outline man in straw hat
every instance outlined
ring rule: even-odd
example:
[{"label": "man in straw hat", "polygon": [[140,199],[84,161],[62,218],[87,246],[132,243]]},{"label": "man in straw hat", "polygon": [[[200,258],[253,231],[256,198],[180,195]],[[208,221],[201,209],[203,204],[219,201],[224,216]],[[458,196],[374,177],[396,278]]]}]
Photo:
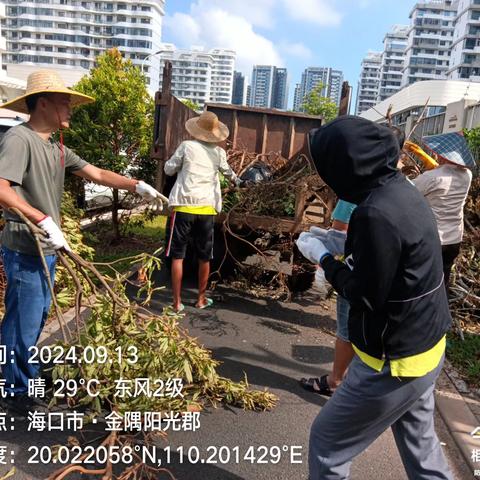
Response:
[{"label": "man in straw hat", "polygon": [[148,201],[155,202],[161,201],[161,196],[155,189],[142,181],[128,178],[93,166],[84,161],[71,150],[52,138],[53,133],[68,127],[72,108],[95,100],[91,97],[66,88],[61,78],[54,71],[42,70],[34,72],[28,77],[26,94],[1,106],[30,115],[29,121],[9,129],[0,142],[0,203],[3,207],[6,224],[1,238],[3,263],[7,281],[5,296],[5,313],[0,332],[0,341],[6,348],[8,358],[2,369],[7,392],[15,396],[4,400],[10,408],[25,411],[36,406],[37,402],[27,396],[29,380],[38,376],[38,366],[28,362],[31,355],[29,349],[36,344],[48,314],[51,299],[40,256],[33,238],[24,222],[8,209],[16,208],[48,234],[42,248],[53,281],[57,249],[70,248],[61,230],[60,209],[66,171],[94,182],[110,187],[135,192]]},{"label": "man in straw hat", "polygon": [[216,144],[228,138],[229,132],[228,127],[219,121],[215,114],[207,111],[196,117],[188,120],[185,125],[186,130],[195,140],[183,141],[174,154],[166,163],[164,169],[167,176],[177,174],[177,178],[169,197],[169,205],[174,208],[170,222],[166,255],[172,259],[172,269],[173,311],[179,312],[184,309],[181,299],[181,287],[183,272],[183,264],[189,239],[193,236],[199,263],[198,288],[198,297],[195,307],[202,309],[211,306],[214,302],[206,296],[207,283],[210,271],[210,261],[213,255],[214,216],[221,211],[222,205],[219,171],[237,185],[241,182],[227,163],[225,150]]}]

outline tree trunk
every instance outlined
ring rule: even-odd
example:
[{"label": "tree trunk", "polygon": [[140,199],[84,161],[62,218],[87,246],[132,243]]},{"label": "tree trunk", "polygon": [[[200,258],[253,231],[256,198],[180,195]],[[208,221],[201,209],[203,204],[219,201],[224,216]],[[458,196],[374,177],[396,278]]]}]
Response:
[{"label": "tree trunk", "polygon": [[118,216],[119,204],[119,194],[117,189],[113,189],[112,213],[112,222],[114,237],[114,241],[117,242],[120,240],[119,220]]}]

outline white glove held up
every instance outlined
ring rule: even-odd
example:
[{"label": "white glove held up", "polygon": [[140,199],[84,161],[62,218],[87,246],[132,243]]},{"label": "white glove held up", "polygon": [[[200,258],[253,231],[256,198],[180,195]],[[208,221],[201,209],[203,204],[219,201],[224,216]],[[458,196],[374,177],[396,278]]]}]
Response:
[{"label": "white glove held up", "polygon": [[327,236],[329,230],[314,226],[312,226],[308,232],[317,237],[323,242],[324,242]]},{"label": "white glove held up", "polygon": [[313,263],[318,265],[320,263],[320,259],[326,254],[330,253],[327,249],[322,241],[318,237],[313,234],[309,232],[302,232],[296,241],[296,245],[303,256]]},{"label": "white glove held up", "polygon": [[71,250],[61,230],[50,216],[48,216],[36,224],[49,236],[43,238],[42,243],[49,248],[56,250],[63,248],[71,252]]}]

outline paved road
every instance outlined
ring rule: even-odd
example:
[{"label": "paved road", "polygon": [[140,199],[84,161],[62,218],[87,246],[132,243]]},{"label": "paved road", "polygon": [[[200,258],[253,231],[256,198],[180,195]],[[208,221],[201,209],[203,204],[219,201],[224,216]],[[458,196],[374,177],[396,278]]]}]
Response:
[{"label": "paved road", "polygon": [[[335,326],[331,310],[306,299],[298,303],[285,304],[273,301],[255,299],[241,292],[219,289],[214,308],[200,311],[188,306],[182,322],[199,341],[212,350],[213,356],[223,362],[220,370],[223,375],[241,381],[246,373],[253,388],[269,389],[280,398],[278,406],[272,412],[256,413],[224,408],[210,409],[202,413],[200,430],[193,433],[171,433],[168,439],[172,452],[170,469],[178,480],[298,480],[307,478],[307,447],[309,427],[325,402],[325,398],[303,391],[296,381],[302,376],[313,376],[329,371],[333,354],[333,337],[325,332],[334,330]],[[222,464],[181,464],[176,448],[198,447],[205,459],[208,446],[239,448],[239,452],[246,452],[249,447],[299,447],[295,452],[301,451],[301,463],[293,464],[282,449],[282,460],[277,464],[252,464],[245,461]],[[355,460],[352,469],[352,478],[366,480],[402,480],[406,477],[390,431],[386,432],[371,447]],[[68,433],[54,432],[33,434],[24,431],[25,426],[18,424],[13,432],[0,432],[0,444],[16,452],[16,466],[18,471],[12,480],[44,479],[55,469],[55,465],[28,465],[27,447],[33,444],[51,445],[65,442]],[[441,420],[437,417],[437,429],[456,479],[472,479],[472,473],[465,465],[450,435]],[[152,309],[161,309],[169,300],[169,291],[158,292],[152,305]],[[187,305],[192,305],[195,298],[189,290],[185,299]],[[11,466],[0,465],[0,478]],[[166,280],[161,275],[156,281],[162,285]],[[95,477],[71,475],[69,479]],[[159,474],[158,479],[164,480],[172,477]]]},{"label": "paved road", "polygon": [[[171,471],[181,480],[262,480],[307,479],[307,451],[309,427],[327,399],[323,397],[306,392],[297,384],[300,377],[317,375],[330,371],[333,356],[334,338],[326,332],[335,330],[331,307],[318,306],[318,302],[305,298],[298,303],[287,304],[254,298],[238,291],[220,289],[213,309],[200,311],[188,305],[182,323],[199,341],[212,350],[214,358],[223,361],[220,371],[223,375],[240,381],[246,372],[251,386],[261,389],[267,388],[279,397],[279,404],[273,411],[264,413],[245,412],[237,409],[213,409],[202,414],[200,431],[170,434],[169,440],[173,448],[198,446],[203,453],[209,445],[234,447],[239,446],[241,451],[246,451],[249,446],[300,446],[303,454],[301,464],[293,464],[286,458],[276,465],[263,465],[231,462],[225,465],[171,465]],[[389,430],[353,463],[352,478],[367,480],[399,480],[407,479],[392,437]],[[473,474],[466,466],[452,438],[437,414],[437,429],[456,479],[471,479]],[[152,304],[152,309],[159,309],[170,301],[166,289]],[[185,304],[194,305],[193,290],[188,290]],[[163,278],[157,281],[167,283]]]}]

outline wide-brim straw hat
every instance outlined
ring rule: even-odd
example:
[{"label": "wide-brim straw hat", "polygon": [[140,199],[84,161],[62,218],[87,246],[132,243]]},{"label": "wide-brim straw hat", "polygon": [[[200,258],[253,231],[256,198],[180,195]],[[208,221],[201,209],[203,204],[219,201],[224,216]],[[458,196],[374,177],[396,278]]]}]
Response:
[{"label": "wide-brim straw hat", "polygon": [[223,142],[222,141],[229,137],[229,130],[227,126],[218,120],[218,117],[212,112],[207,111],[202,113],[199,117],[192,118],[186,121],[185,127],[189,134],[198,140],[213,143]]},{"label": "wide-brim straw hat", "polygon": [[94,102],[94,98],[84,94],[77,92],[66,87],[62,79],[57,72],[50,70],[39,70],[32,73],[28,76],[26,90],[25,94],[1,105],[0,108],[7,108],[22,113],[29,114],[28,109],[25,101],[28,96],[41,93],[60,93],[70,95],[70,104],[71,108],[81,105]]}]

